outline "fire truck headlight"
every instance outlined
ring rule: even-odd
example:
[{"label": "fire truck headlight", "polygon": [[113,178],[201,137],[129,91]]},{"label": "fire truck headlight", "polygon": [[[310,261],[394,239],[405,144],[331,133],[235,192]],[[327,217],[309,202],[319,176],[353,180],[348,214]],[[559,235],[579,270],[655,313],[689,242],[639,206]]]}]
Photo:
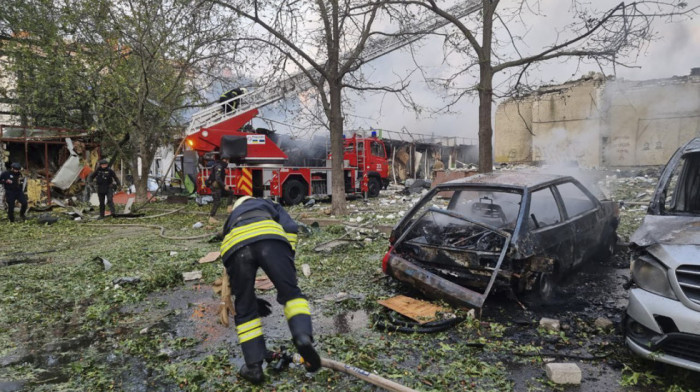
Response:
[{"label": "fire truck headlight", "polygon": [[207,136],[208,138],[208,131],[204,130],[203,132],[202,130],[202,136],[206,138]]}]

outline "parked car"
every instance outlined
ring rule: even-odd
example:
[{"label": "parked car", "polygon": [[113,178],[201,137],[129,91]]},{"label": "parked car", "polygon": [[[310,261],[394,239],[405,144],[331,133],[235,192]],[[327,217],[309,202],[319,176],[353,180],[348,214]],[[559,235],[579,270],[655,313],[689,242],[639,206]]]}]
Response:
[{"label": "parked car", "polygon": [[700,138],[695,138],[676,151],[662,172],[644,221],[630,239],[633,254],[630,268],[632,281],[625,321],[626,341],[631,350],[643,357],[693,370],[700,371]]},{"label": "parked car", "polygon": [[607,258],[615,247],[619,212],[618,205],[608,200],[600,200],[577,180],[572,177],[547,174],[515,172],[500,172],[478,175],[438,185],[425,195],[393,229],[390,239],[391,246],[381,264],[385,273],[422,291],[429,296],[438,297],[460,305],[481,307],[492,288],[511,290],[516,293],[534,293],[546,301],[552,299],[555,287],[562,276],[596,255]]}]

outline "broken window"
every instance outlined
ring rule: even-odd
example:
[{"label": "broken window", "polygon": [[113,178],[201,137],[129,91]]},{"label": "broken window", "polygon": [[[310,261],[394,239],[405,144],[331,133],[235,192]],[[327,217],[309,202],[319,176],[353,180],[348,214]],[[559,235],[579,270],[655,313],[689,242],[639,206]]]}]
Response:
[{"label": "broken window", "polygon": [[563,201],[568,217],[573,217],[595,209],[596,205],[579,187],[572,183],[569,182],[556,186]]},{"label": "broken window", "polygon": [[529,221],[535,230],[536,229],[553,225],[561,222],[561,217],[557,203],[552,193],[551,189],[548,187],[532,193],[531,197]]},{"label": "broken window", "polygon": [[674,213],[690,213],[695,214],[700,213],[700,153],[694,153],[683,156],[675,168],[669,181],[664,202],[664,208],[667,212]]}]

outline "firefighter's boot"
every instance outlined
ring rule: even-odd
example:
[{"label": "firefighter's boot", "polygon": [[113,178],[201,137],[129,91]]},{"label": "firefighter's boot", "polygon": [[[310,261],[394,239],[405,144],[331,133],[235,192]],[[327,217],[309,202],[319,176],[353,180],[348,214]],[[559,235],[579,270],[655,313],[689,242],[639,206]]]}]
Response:
[{"label": "firefighter's boot", "polygon": [[303,298],[296,298],[286,302],[284,311],[292,337],[293,342],[299,353],[303,358],[307,371],[314,372],[320,368],[321,364],[320,357],[313,346],[312,329],[312,325],[309,306],[307,300]]},{"label": "firefighter's boot", "polygon": [[303,362],[306,367],[307,371],[312,372],[316,372],[321,366],[321,360],[319,355],[313,346],[313,341],[310,335],[299,335],[293,338],[293,342],[303,359]]},{"label": "firefighter's boot", "polygon": [[264,375],[262,367],[262,362],[259,362],[251,364],[245,364],[241,367],[239,371],[239,375],[243,378],[254,384],[261,384],[264,380]]}]

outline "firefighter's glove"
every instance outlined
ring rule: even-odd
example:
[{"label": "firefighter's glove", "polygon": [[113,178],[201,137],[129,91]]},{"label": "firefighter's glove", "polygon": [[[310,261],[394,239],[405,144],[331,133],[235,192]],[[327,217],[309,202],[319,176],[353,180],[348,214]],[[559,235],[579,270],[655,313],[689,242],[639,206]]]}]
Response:
[{"label": "firefighter's glove", "polygon": [[272,313],[271,308],[271,304],[267,301],[263,299],[257,299],[258,313],[260,317],[266,317],[270,315]]}]

